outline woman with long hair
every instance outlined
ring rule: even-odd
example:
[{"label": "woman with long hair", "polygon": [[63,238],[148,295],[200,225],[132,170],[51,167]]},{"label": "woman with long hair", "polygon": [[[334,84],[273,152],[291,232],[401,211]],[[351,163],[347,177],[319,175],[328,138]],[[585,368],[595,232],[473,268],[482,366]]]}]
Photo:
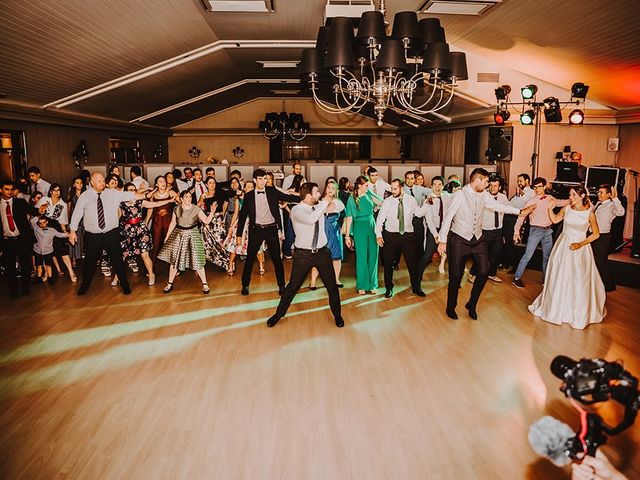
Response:
[{"label": "woman with long hair", "polygon": [[[168,191],[172,191],[176,194],[180,193],[179,192],[179,191],[173,172],[167,172],[164,174],[164,178],[166,183],[166,188]],[[156,178],[156,182],[157,184],[157,180]]]},{"label": "woman with long hair", "polygon": [[[146,220],[147,226],[151,221],[151,235],[153,244],[151,254],[151,261],[154,263],[161,248],[170,226],[174,207],[174,203],[169,202],[147,210],[147,215]],[[160,202],[168,199],[175,200],[177,193],[170,189],[166,180],[166,176],[157,176],[154,183],[154,190],[151,191],[149,197],[152,202]]]},{"label": "woman with long hair", "polygon": [[[80,176],[76,176],[73,180],[70,188],[69,189],[67,201],[69,216],[71,216],[80,196],[86,189],[83,178]],[[69,246],[70,250],[69,251],[73,266],[76,265],[77,260],[84,258],[84,230],[82,221],[81,220],[77,232],[77,240],[75,244]]]},{"label": "woman with long hair", "polygon": [[[338,192],[338,184],[334,181],[330,181],[326,183],[321,199],[325,201],[329,204],[334,203],[334,210],[330,213],[325,213],[325,220],[324,225],[327,238],[327,248],[329,249],[335,274],[337,284],[340,289],[343,285],[340,281],[341,266],[343,258],[343,238],[339,221],[341,214],[344,210],[345,206],[337,196]],[[311,271],[311,275],[310,290],[316,290],[316,282],[319,275],[318,270],[314,267]]]},{"label": "woman with long hair", "polygon": [[203,195],[199,199],[198,206],[207,214],[214,212],[213,220],[209,224],[202,226],[202,233],[204,241],[206,257],[208,261],[222,268],[226,271],[229,269],[229,254],[224,247],[224,242],[226,235],[224,219],[228,205],[228,201],[223,192],[218,192],[216,180],[212,177],[207,177],[205,184],[207,189]]},{"label": "woman with long hair", "polygon": [[378,281],[378,265],[379,249],[376,239],[374,214],[374,209],[382,203],[382,199],[377,195],[368,189],[368,178],[362,175],[354,181],[353,194],[349,197],[346,207],[344,233],[345,231],[345,242],[348,248],[355,246],[356,258],[356,288],[359,294],[363,295],[368,291],[374,294],[377,293]]},{"label": "woman with long hair", "polygon": [[211,292],[207,282],[205,269],[206,259],[202,235],[198,227],[199,223],[207,224],[211,222],[215,213],[213,210],[207,217],[200,207],[192,203],[192,194],[188,189],[180,193],[181,204],[174,209],[172,220],[165,242],[158,255],[159,259],[169,263],[169,277],[168,282],[164,289],[164,293],[170,293],[173,289],[173,284],[178,271],[189,269],[196,271],[202,282],[202,293],[207,294]]},{"label": "woman with long hair", "polygon": [[[564,220],[563,230],[556,241],[549,258],[542,292],[528,308],[532,314],[548,322],[556,324],[568,323],[572,328],[583,329],[590,324],[601,322],[606,314],[605,302],[606,298],[605,288],[596,266],[592,249],[584,248],[600,236],[596,218],[591,209],[588,194],[584,186],[580,185],[571,189],[569,197],[570,204],[566,206],[557,214],[553,214],[554,200],[549,205],[549,216],[554,224]],[[589,228],[592,233],[587,236]]]},{"label": "woman with long hair", "polygon": [[[57,183],[52,183],[49,189],[47,197],[42,197],[36,205],[37,208],[45,204],[48,206],[45,214],[49,220],[48,225],[59,232],[64,233],[68,233],[69,216],[67,203],[62,199],[61,192],[61,186]],[[67,239],[56,237],[53,244],[54,248],[53,254],[54,264],[60,275],[64,275],[57,258],[61,259],[68,271],[71,281],[75,283],[77,278],[73,270],[71,259],[69,255],[69,243]]]},{"label": "woman with long hair", "polygon": [[236,203],[236,199],[239,198],[242,193],[242,189],[241,184],[239,179],[235,177],[231,177],[229,181],[228,204],[227,210],[225,216],[225,230],[228,231],[232,222],[232,219],[235,212]]}]

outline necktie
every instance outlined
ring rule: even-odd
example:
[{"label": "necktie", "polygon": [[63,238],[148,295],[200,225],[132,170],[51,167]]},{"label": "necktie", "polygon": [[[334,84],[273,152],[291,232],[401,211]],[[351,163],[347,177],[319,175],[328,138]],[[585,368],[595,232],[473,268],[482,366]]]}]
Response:
[{"label": "necktie", "polygon": [[593,211],[594,215],[596,211],[601,205],[601,202],[598,202],[595,206],[594,210]]},{"label": "necktie", "polygon": [[400,196],[398,203],[397,217],[399,222],[399,233],[402,234],[404,233],[404,227],[405,229],[404,220],[404,210],[402,198]]},{"label": "necktie", "polygon": [[[317,247],[319,235],[319,219],[315,222],[314,226],[314,230],[311,248],[313,250],[317,250]],[[315,211],[315,207],[312,207],[312,211]]]},{"label": "necktie", "polygon": [[413,187],[410,187],[410,190],[409,188],[411,196],[413,196],[415,198],[414,192],[413,191]]},{"label": "necktie", "polygon": [[6,212],[7,220],[10,232],[14,232],[16,229],[15,222],[12,213],[11,208],[9,203],[7,201],[6,208]]},{"label": "necktie", "polygon": [[98,193],[97,205],[98,225],[100,229],[104,229],[106,225],[105,220],[104,211],[104,207],[101,198],[101,193]]},{"label": "necktie", "polygon": [[256,191],[257,194],[265,194],[265,191]]},{"label": "necktie", "polygon": [[439,201],[439,209],[438,213],[439,217],[439,223],[438,230],[441,229],[442,224],[443,220],[443,204],[442,197],[437,197]]},{"label": "necktie", "polygon": [[[499,213],[496,211],[494,211],[495,227],[496,229],[499,228]],[[498,201],[498,197],[496,196],[495,195],[495,200]]]}]

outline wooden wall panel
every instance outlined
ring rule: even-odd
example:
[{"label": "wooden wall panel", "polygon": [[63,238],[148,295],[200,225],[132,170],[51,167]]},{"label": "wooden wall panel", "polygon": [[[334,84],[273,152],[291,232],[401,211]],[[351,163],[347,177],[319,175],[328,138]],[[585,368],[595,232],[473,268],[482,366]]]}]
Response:
[{"label": "wooden wall panel", "polygon": [[[640,124],[631,124],[627,125],[621,125],[619,128],[620,148],[617,163],[623,168],[635,170],[636,172],[640,171]],[[632,175],[628,174],[626,180],[627,183],[625,191],[628,198],[628,209],[625,226],[624,237],[631,237],[633,232],[634,204],[637,195],[636,184]]]},{"label": "wooden wall panel", "polygon": [[392,136],[379,136],[371,135],[371,159],[400,159],[400,137]]},{"label": "wooden wall panel", "polygon": [[[207,158],[212,157],[220,161],[225,158],[231,163],[246,164],[269,163],[269,141],[260,135],[208,135],[206,136],[175,136],[169,138],[169,158],[173,164],[192,163],[187,153],[192,146],[196,146],[202,152],[198,162],[207,163]],[[237,145],[246,151],[241,159],[236,159],[232,152]]]}]

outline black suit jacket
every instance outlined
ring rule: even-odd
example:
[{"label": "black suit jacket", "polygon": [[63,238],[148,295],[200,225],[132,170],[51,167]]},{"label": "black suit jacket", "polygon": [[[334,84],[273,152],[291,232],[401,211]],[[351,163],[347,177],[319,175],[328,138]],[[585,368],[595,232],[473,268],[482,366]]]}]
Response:
[{"label": "black suit jacket", "polygon": [[[33,215],[39,215],[38,209],[28,204],[24,199],[18,198],[14,198],[12,202],[12,214],[15,223],[20,233],[20,240],[28,242],[30,246],[36,241],[28,218],[28,214]],[[4,242],[4,230],[2,222],[0,220],[0,242]]]},{"label": "black suit jacket", "polygon": [[[300,198],[296,195],[290,195],[282,192],[274,187],[266,186],[265,191],[270,211],[276,222],[278,229],[283,230],[278,201],[288,202],[299,202]],[[249,228],[254,227],[256,220],[256,200],[255,202],[256,191],[254,190],[245,195],[242,207],[239,214],[237,235],[241,237],[247,217],[249,218]]]}]

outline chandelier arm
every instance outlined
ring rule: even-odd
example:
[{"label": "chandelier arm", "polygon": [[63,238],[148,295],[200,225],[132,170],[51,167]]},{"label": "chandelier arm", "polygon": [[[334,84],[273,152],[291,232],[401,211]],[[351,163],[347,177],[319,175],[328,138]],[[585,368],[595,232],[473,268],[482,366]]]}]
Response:
[{"label": "chandelier arm", "polygon": [[[408,106],[408,108],[416,109],[420,110],[427,106],[433,99],[437,90],[438,90],[437,83],[431,84],[431,83],[427,81],[426,83],[431,86],[431,93],[429,97],[423,104],[416,106],[411,105],[410,102],[407,102]],[[415,75],[409,80],[417,82],[417,75]]]},{"label": "chandelier arm", "polygon": [[318,106],[320,108],[327,113],[340,114],[347,113],[351,110],[348,108],[336,107],[327,102],[326,102],[318,97],[316,89],[312,84],[312,91],[313,97],[315,102]]},{"label": "chandelier arm", "polygon": [[440,105],[441,100],[442,101],[443,94],[441,91],[441,97],[437,105],[433,108],[429,110],[423,110],[417,109],[413,107],[409,110],[413,113],[420,114],[432,114],[446,107],[452,100],[454,96],[454,86],[452,86],[450,98],[449,96],[448,100],[444,104]]}]

